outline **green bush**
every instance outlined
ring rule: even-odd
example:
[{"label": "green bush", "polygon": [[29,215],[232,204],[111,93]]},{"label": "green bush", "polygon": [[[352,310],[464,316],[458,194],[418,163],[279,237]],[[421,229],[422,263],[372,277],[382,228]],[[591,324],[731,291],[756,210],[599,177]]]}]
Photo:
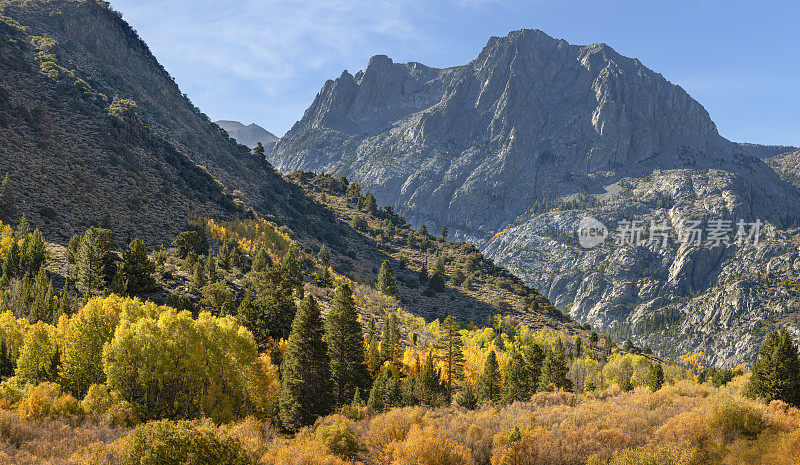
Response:
[{"label": "green bush", "polygon": [[140,425],[133,430],[123,441],[119,464],[124,465],[240,465],[257,464],[256,459],[244,449],[239,440],[209,425],[197,425],[187,421],[157,421]]}]

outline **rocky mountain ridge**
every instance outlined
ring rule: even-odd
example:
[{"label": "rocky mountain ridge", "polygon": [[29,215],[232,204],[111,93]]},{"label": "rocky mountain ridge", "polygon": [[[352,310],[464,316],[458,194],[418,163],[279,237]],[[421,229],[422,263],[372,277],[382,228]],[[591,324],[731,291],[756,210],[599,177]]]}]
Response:
[{"label": "rocky mountain ridge", "polygon": [[[520,30],[501,38],[492,37],[476,59],[461,67],[435,69],[416,63],[398,64],[383,56],[373,57],[365,70],[327,81],[300,121],[279,141],[268,160],[285,173],[299,168],[348,177],[418,225],[425,224],[434,231],[446,225],[454,236],[479,244],[486,255],[515,272],[575,318],[655,346],[666,356],[704,349],[715,363],[732,364],[752,360],[760,341],[754,325],[771,326],[788,312],[767,292],[740,293],[733,303],[728,284],[751,282],[774,258],[793,251],[791,227],[799,220],[800,191],[760,159],[772,157],[782,148],[732,143],[721,137],[706,110],[685,92],[635,59],[623,57],[603,43],[578,47],[535,30]],[[635,246],[584,250],[577,245],[575,231],[583,216],[598,216],[608,224],[629,220],[667,219],[674,231],[686,220],[763,221],[772,239],[751,249],[729,245],[720,247],[679,245],[657,251]],[[659,312],[673,312],[681,323],[662,334],[654,329]],[[655,334],[665,339],[654,345]]]}]

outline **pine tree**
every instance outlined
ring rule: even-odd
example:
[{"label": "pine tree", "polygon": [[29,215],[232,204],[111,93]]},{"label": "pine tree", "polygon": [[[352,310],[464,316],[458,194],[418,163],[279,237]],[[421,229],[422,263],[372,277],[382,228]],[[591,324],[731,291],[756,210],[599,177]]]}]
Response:
[{"label": "pine tree", "polygon": [[548,391],[558,389],[570,390],[572,387],[572,382],[566,377],[568,370],[564,353],[563,344],[560,338],[556,342],[556,346],[548,350],[542,365],[542,369],[540,377],[539,389]]},{"label": "pine tree", "polygon": [[369,396],[367,403],[367,408],[372,412],[380,412],[393,407],[400,405],[402,395],[402,391],[398,377],[390,368],[382,371],[373,384]]},{"label": "pine tree", "polygon": [[423,262],[418,274],[420,284],[424,284],[429,279],[429,275],[426,263],[424,262]]},{"label": "pine tree", "polygon": [[128,293],[135,294],[148,291],[155,287],[155,281],[152,275],[155,271],[155,265],[150,259],[147,254],[144,242],[135,237],[128,245],[123,255],[122,276],[125,282],[125,286]]},{"label": "pine tree", "polygon": [[765,339],[759,351],[748,386],[747,391],[750,396],[763,399],[768,402],[775,400],[781,400],[796,406],[800,405],[800,361],[797,348],[794,344],[790,334],[784,327],[780,330],[771,332]]},{"label": "pine tree", "polygon": [[391,266],[388,261],[384,261],[380,268],[378,276],[378,290],[388,296],[396,296],[398,293],[397,283]]},{"label": "pine tree", "polygon": [[35,229],[34,232],[25,236],[20,251],[19,273],[23,274],[28,272],[34,275],[45,262],[46,258],[46,249],[44,239],[39,229]]},{"label": "pine tree", "polygon": [[393,312],[388,315],[384,324],[381,341],[381,357],[383,361],[393,362],[399,358],[401,354],[401,350],[400,339],[401,339],[397,314]]},{"label": "pine tree", "polygon": [[280,268],[285,285],[293,289],[298,297],[302,298],[304,293],[303,280],[298,252],[293,245],[284,255],[280,264]]},{"label": "pine tree", "polygon": [[260,141],[255,145],[257,146],[252,149],[254,155],[260,160],[265,160],[265,149]]},{"label": "pine tree", "polygon": [[469,381],[465,381],[460,387],[458,392],[455,397],[456,404],[466,409],[473,410],[477,407],[478,403],[477,393],[476,395],[475,389]]},{"label": "pine tree", "polygon": [[491,350],[486,359],[483,372],[478,382],[477,397],[480,402],[498,402],[501,397],[501,388],[500,384],[501,380],[497,358],[494,350]]},{"label": "pine tree", "polygon": [[219,280],[219,277],[217,269],[217,263],[213,251],[209,251],[205,264],[205,273],[208,279],[208,283],[213,283]]},{"label": "pine tree", "polygon": [[374,318],[370,317],[367,327],[366,341],[367,361],[368,368],[373,378],[377,376],[382,365],[382,361],[379,349],[377,330]]},{"label": "pine tree", "polygon": [[267,249],[263,246],[259,246],[254,255],[252,259],[251,266],[251,271],[258,272],[262,271],[268,267],[272,266],[272,261],[268,253]]},{"label": "pine tree", "polygon": [[463,349],[463,340],[460,331],[460,327],[456,319],[451,316],[447,316],[441,325],[438,343],[438,348],[443,351],[442,358],[444,362],[444,375],[446,379],[446,384],[447,400],[449,404],[452,400],[453,391],[456,382],[462,379],[464,374],[463,369],[464,360]]},{"label": "pine tree", "polygon": [[445,226],[443,226],[441,230],[441,236],[443,240],[446,240],[448,235],[448,228]]},{"label": "pine tree", "polygon": [[13,363],[10,356],[9,350],[4,339],[0,343],[0,380],[14,375],[14,368]]},{"label": "pine tree", "polygon": [[332,394],[336,405],[343,405],[350,401],[357,387],[363,390],[369,388],[370,378],[366,365],[363,332],[358,319],[358,315],[350,286],[345,283],[336,288],[329,313],[325,322],[326,337],[331,365],[331,373],[333,384]]},{"label": "pine tree", "polygon": [[537,344],[534,343],[529,345],[525,348],[523,356],[529,371],[529,392],[532,394],[536,393],[539,385],[539,381],[541,376],[542,366],[545,356],[545,354],[541,347]]},{"label": "pine tree", "polygon": [[318,260],[324,265],[328,265],[328,264],[330,260],[330,253],[329,249],[326,244],[323,244],[320,249],[317,255]]},{"label": "pine tree", "polygon": [[287,430],[295,431],[301,427],[314,423],[317,417],[325,415],[330,412],[331,406],[330,400],[331,382],[330,366],[326,344],[323,338],[324,329],[319,307],[312,295],[303,299],[293,323],[281,369],[281,392],[279,402],[280,417],[283,425]]},{"label": "pine tree", "polygon": [[56,309],[51,282],[48,276],[44,265],[42,264],[34,282],[33,289],[33,295],[34,299],[30,311],[29,319],[31,323],[35,323],[39,321],[43,321],[49,324],[54,324],[53,318]]},{"label": "pine tree", "polygon": [[80,241],[76,259],[76,287],[85,295],[99,294],[111,281],[116,273],[116,263],[117,257],[114,251],[116,247],[113,238],[113,234],[110,230],[98,228],[89,228]]},{"label": "pine tree", "polygon": [[510,404],[517,401],[528,401],[532,395],[530,383],[530,370],[522,355],[519,351],[515,351],[511,354],[511,358],[505,368],[505,380],[503,384],[501,399],[504,404]]},{"label": "pine tree", "polygon": [[441,396],[443,392],[440,373],[436,366],[432,349],[426,357],[422,365],[416,380],[416,396],[420,403],[430,406],[435,406],[440,404]]},{"label": "pine tree", "polygon": [[193,272],[192,277],[192,287],[197,290],[201,289],[205,286],[206,282],[206,277],[204,267],[199,263],[195,263]]},{"label": "pine tree", "polygon": [[658,391],[662,386],[664,382],[664,374],[663,369],[660,363],[656,363],[651,369],[649,378],[648,383],[650,388],[652,392]]},{"label": "pine tree", "polygon": [[[70,316],[74,313],[73,302],[67,290],[67,285],[65,284],[64,288],[62,288],[58,301],[58,307],[57,316],[59,317],[62,315]],[[54,318],[54,323],[57,323],[58,318]]]},{"label": "pine tree", "polygon": [[366,209],[369,213],[373,214],[377,213],[377,205],[376,200],[372,193],[368,193],[365,198],[365,202],[364,204]]}]

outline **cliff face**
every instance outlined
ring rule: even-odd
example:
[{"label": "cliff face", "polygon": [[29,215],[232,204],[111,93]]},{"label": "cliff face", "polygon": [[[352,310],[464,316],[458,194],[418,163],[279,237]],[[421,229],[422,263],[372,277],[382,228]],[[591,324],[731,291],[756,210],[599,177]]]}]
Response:
[{"label": "cliff face", "polygon": [[[720,136],[705,109],[684,91],[634,59],[623,57],[606,45],[575,46],[533,30],[523,30],[490,40],[477,58],[465,66],[436,70],[416,63],[397,64],[382,56],[373,57],[365,71],[327,82],[300,121],[278,143],[269,159],[279,171],[311,170],[345,176],[375,194],[379,201],[390,204],[416,224],[424,223],[434,230],[446,225],[454,236],[480,244],[488,256],[512,270],[578,319],[658,347],[664,353],[673,354],[686,349],[705,349],[715,362],[732,363],[753,359],[760,338],[753,325],[769,327],[785,315],[773,309],[783,306],[771,292],[742,291],[731,297],[730,284],[751,282],[774,257],[793,250],[786,228],[794,224],[800,211],[800,193],[761,160],[776,149],[731,143]],[[597,216],[613,228],[620,219],[667,219],[673,228],[686,219],[762,220],[768,222],[774,237],[766,249],[720,248],[674,246],[660,251],[628,246],[585,251],[577,245],[575,231],[581,216]],[[665,327],[659,315],[669,305],[682,326]]]}]

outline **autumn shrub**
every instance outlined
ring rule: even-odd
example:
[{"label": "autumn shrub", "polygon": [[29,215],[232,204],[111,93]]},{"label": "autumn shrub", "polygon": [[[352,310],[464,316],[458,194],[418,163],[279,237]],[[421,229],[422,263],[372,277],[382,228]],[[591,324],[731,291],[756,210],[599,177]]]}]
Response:
[{"label": "autumn shrub", "polygon": [[103,384],[94,384],[89,387],[87,395],[81,402],[81,407],[85,413],[99,419],[104,419],[106,423],[112,426],[133,426],[139,422],[139,417],[133,404],[124,400],[117,392],[111,391]]},{"label": "autumn shrub", "polygon": [[346,460],[354,460],[363,448],[355,430],[353,422],[341,415],[333,415],[326,418],[320,422],[316,429],[316,439],[320,442],[325,445],[329,452]]},{"label": "autumn shrub", "polygon": [[407,407],[394,409],[370,419],[366,427],[366,431],[363,436],[368,450],[373,459],[377,463],[389,463],[385,454],[388,445],[394,442],[404,440],[412,426],[422,424],[424,409],[417,407]]},{"label": "autumn shrub", "polygon": [[25,398],[28,385],[19,378],[15,377],[8,378],[0,383],[0,409],[11,409],[20,401]]},{"label": "autumn shrub", "polygon": [[123,440],[119,460],[120,465],[244,465],[258,463],[253,455],[246,451],[239,440],[226,432],[207,424],[198,425],[187,421],[174,421],[162,420],[139,425]]},{"label": "autumn shrub", "polygon": [[599,465],[603,464],[616,465],[698,465],[702,462],[697,450],[673,445],[666,445],[664,446],[645,446],[634,449],[627,449],[616,452],[613,458],[610,462],[604,462],[600,461],[595,457],[590,458],[586,465]]},{"label": "autumn shrub", "polygon": [[467,447],[441,434],[436,428],[430,426],[412,425],[405,439],[391,443],[387,448],[387,454],[391,459],[390,464],[395,465],[469,465],[474,464],[470,451]]},{"label": "autumn shrub", "polygon": [[755,439],[765,427],[765,420],[762,412],[746,399],[726,396],[719,396],[713,400],[707,419],[710,427],[728,443],[740,438],[751,440]]},{"label": "autumn shrub", "polygon": [[17,409],[20,421],[25,421],[50,417],[77,415],[82,413],[80,403],[69,393],[63,394],[59,385],[51,382],[44,382],[30,389],[29,394],[19,402]]},{"label": "autumn shrub", "polygon": [[516,427],[512,430],[502,430],[493,437],[493,450],[491,460],[491,465],[533,465],[543,463],[560,463],[558,451],[554,445],[554,441],[550,432],[539,426],[534,427]]},{"label": "autumn shrub", "polygon": [[324,445],[307,437],[303,436],[290,441],[286,440],[277,440],[270,444],[266,453],[261,457],[261,463],[268,465],[345,465],[352,463],[330,453]]}]

